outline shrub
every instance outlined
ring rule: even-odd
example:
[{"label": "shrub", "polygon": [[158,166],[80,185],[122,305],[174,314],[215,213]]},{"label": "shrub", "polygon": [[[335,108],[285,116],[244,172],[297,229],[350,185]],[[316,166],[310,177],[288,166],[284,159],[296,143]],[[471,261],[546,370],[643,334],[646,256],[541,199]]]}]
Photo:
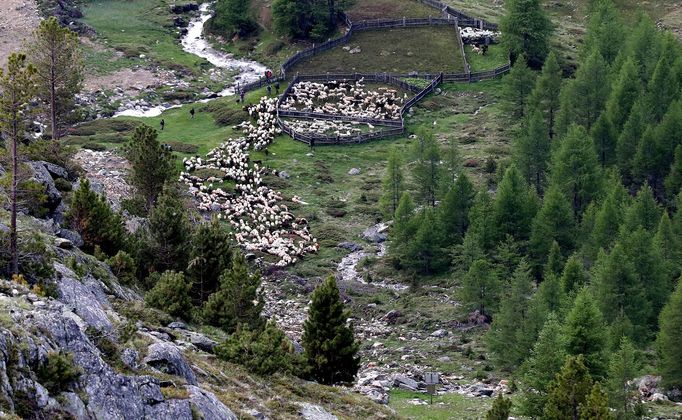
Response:
[{"label": "shrub", "polygon": [[245,366],[249,371],[261,375],[269,375],[279,372],[291,373],[297,363],[292,344],[281,330],[270,321],[262,331],[254,331],[244,328],[238,330],[222,343],[216,347],[215,352],[220,359]]},{"label": "shrub", "polygon": [[234,109],[225,107],[212,112],[213,117],[216,124],[222,126],[226,126],[235,125],[245,121],[249,120],[249,114],[241,109]]},{"label": "shrub", "polygon": [[129,254],[124,251],[119,251],[117,254],[105,261],[107,262],[112,272],[122,284],[129,285],[133,284],[136,278],[136,265],[134,259]]},{"label": "shrub", "polygon": [[55,186],[59,191],[63,192],[67,192],[72,191],[72,184],[67,180],[62,178],[58,178],[53,182],[55,182]]},{"label": "shrub", "polygon": [[52,352],[47,355],[47,360],[37,370],[38,381],[53,394],[57,394],[67,389],[80,377],[81,373],[80,369],[75,365],[71,354],[60,352]]},{"label": "shrub", "polygon": [[162,310],[170,315],[182,318],[186,320],[190,319],[190,315],[193,307],[190,299],[191,285],[185,278],[184,273],[172,271],[166,271],[160,277],[152,289],[145,295],[145,302],[149,305],[158,309]]},{"label": "shrub", "polygon": [[275,55],[285,47],[285,43],[282,41],[278,39],[275,40],[267,44],[264,48],[264,52],[269,56]]},{"label": "shrub", "polygon": [[170,141],[166,143],[171,147],[173,151],[183,153],[192,154],[196,154],[200,148],[194,144],[185,143],[178,141]]}]

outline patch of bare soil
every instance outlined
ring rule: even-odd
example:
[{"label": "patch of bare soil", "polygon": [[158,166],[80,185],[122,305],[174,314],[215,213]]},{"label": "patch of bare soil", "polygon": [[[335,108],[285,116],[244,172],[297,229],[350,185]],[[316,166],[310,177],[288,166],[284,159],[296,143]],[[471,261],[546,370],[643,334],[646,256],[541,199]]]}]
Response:
[{"label": "patch of bare soil", "polygon": [[154,71],[146,69],[135,69],[125,68],[109,74],[101,75],[88,75],[84,83],[84,90],[87,92],[94,92],[103,90],[120,88],[127,93],[134,93],[149,88],[155,87],[163,84],[169,80],[174,78],[173,75],[163,71]]},{"label": "patch of bare soil", "polygon": [[8,57],[11,53],[20,50],[25,40],[29,37],[40,21],[40,15],[36,4],[34,0],[0,0],[0,67],[4,67]]}]

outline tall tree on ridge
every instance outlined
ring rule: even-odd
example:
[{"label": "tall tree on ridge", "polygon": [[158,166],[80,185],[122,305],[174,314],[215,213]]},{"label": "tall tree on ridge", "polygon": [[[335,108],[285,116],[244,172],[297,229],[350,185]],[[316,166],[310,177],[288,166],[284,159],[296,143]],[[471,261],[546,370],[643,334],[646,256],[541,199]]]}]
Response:
[{"label": "tall tree on ridge", "polygon": [[543,10],[540,0],[505,0],[506,13],[501,22],[502,42],[509,52],[513,62],[524,56],[530,66],[540,68],[549,52],[549,40],[553,32],[552,22]]}]

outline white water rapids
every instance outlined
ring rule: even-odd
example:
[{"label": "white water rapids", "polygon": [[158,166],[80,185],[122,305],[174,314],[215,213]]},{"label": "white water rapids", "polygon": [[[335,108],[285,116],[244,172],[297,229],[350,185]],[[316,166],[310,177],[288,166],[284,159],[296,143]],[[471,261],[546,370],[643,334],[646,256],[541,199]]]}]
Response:
[{"label": "white water rapids", "polygon": [[[221,97],[235,95],[236,83],[249,83],[259,79],[267,71],[266,67],[254,61],[234,58],[233,55],[214,49],[202,35],[205,24],[212,16],[210,9],[212,3],[203,3],[199,9],[201,15],[190,22],[187,29],[187,34],[182,37],[181,42],[184,51],[207,60],[216,67],[231,70],[235,70],[239,73],[234,77],[235,83],[217,94]],[[149,108],[136,107],[115,113],[114,116],[152,117],[159,116],[163,111],[180,105],[166,106],[160,105]]]}]

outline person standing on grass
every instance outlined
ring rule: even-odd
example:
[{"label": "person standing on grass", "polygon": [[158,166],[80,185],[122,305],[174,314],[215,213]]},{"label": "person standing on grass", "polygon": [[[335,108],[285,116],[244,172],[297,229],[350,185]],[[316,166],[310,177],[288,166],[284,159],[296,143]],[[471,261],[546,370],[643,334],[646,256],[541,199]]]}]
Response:
[{"label": "person standing on grass", "polygon": [[194,119],[195,115],[195,110],[193,106],[190,110],[191,119]]},{"label": "person standing on grass", "polygon": [[268,84],[266,88],[267,92],[267,95],[270,96],[271,96],[271,93],[272,89],[270,85]]},{"label": "person standing on grass", "polygon": [[243,89],[241,90],[240,91],[240,99],[241,103],[244,103],[244,98],[245,94]]},{"label": "person standing on grass", "polygon": [[160,123],[160,127],[161,131],[163,131],[165,126],[165,120],[163,119],[161,119]]},{"label": "person standing on grass", "polygon": [[279,81],[275,83],[274,88],[275,86],[276,95],[279,95],[280,84]]}]

